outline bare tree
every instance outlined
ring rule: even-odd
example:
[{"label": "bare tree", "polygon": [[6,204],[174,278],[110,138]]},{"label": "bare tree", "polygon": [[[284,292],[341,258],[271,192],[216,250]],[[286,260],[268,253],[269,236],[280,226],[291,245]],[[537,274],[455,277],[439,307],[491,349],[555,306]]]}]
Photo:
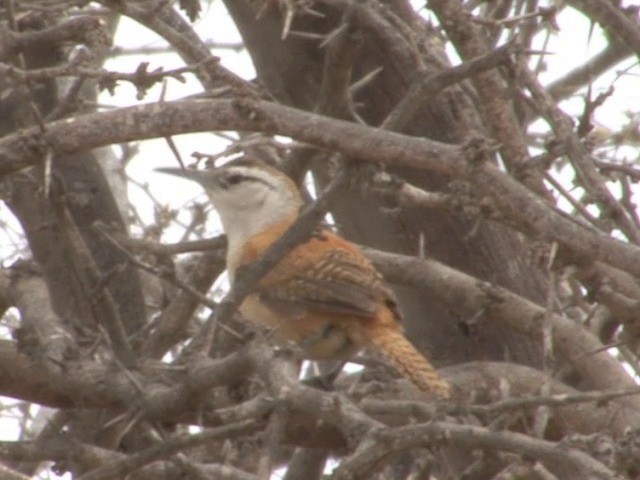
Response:
[{"label": "bare tree", "polygon": [[[627,104],[626,122],[602,125],[597,115],[611,104],[616,86],[639,72],[640,28],[637,8],[609,0],[571,0],[567,2],[429,0],[425,7],[406,0],[223,0],[244,44],[210,45],[192,28],[203,7],[199,2],[34,2],[7,0],[0,9],[0,171],[2,177],[4,260],[0,273],[3,337],[0,341],[0,395],[4,396],[3,425],[15,425],[18,439],[0,442],[3,479],[70,472],[73,478],[197,478],[264,479],[278,471],[286,479],[445,479],[590,479],[639,478],[640,389],[637,385],[640,344],[640,222],[637,209],[639,105]],[[198,162],[245,153],[279,166],[300,183],[312,172],[322,214],[328,186],[333,191],[328,205],[341,235],[361,245],[397,293],[408,338],[438,366],[455,391],[453,399],[441,402],[420,393],[377,358],[358,356],[364,370],[328,381],[314,376],[332,366],[303,364],[294,349],[273,349],[268,333],[247,325],[236,313],[240,292],[251,288],[250,279],[226,293],[211,287],[224,270],[224,237],[207,238],[205,203],[195,203],[179,214],[140,183],[155,209],[154,222],[145,221],[126,197],[128,163],[154,161],[137,155],[130,142],[165,137],[168,155],[182,162],[172,136],[210,131],[229,140],[228,130],[237,132],[223,152],[194,154]],[[132,53],[110,47],[122,15],[148,28],[182,58],[184,68],[153,70],[144,62],[133,73],[104,70],[106,58]],[[549,35],[569,38],[576,33],[556,21],[566,13],[586,17],[607,45],[592,58],[575,58],[566,75],[550,83],[542,81]],[[203,93],[188,98],[113,109],[98,109],[98,92],[132,83],[141,99],[156,84],[190,75],[199,81]],[[224,67],[210,48],[247,49],[257,72],[249,82]],[[345,184],[331,183],[339,167],[349,172]],[[180,231],[180,242],[162,243],[166,231]],[[560,106],[567,99],[582,100],[581,111]],[[207,17],[211,31],[226,19]]]}]

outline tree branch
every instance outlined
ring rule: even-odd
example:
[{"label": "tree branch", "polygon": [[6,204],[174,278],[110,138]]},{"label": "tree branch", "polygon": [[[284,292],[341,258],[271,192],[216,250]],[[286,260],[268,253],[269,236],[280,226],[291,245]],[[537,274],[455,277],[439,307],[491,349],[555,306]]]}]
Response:
[{"label": "tree branch", "polygon": [[590,229],[551,207],[548,203],[503,172],[491,162],[478,160],[484,156],[472,146],[465,148],[380,130],[324,117],[263,101],[212,100],[208,101],[181,101],[119,109],[115,111],[87,115],[48,124],[45,133],[33,128],[0,139],[0,175],[9,173],[41,161],[43,145],[58,153],[71,153],[90,148],[135,140],[208,130],[255,130],[288,136],[327,148],[339,150],[350,157],[391,165],[419,168],[469,180],[478,188],[482,195],[488,196],[512,226],[516,225],[527,233],[534,233],[551,241],[557,241],[578,257],[602,261],[635,275],[640,275],[640,249]]},{"label": "tree branch", "polygon": [[[0,340],[0,392],[5,395],[44,405],[61,408],[73,408],[80,404],[87,407],[125,410],[134,406],[142,408],[146,417],[152,420],[168,420],[189,411],[195,398],[213,387],[223,385],[235,385],[243,381],[255,370],[256,362],[265,361],[260,352],[243,350],[220,359],[200,358],[191,362],[187,368],[178,368],[165,365],[159,362],[146,362],[142,371],[123,372],[87,359],[65,362],[65,376],[54,379],[41,369],[36,369],[27,357],[17,352],[12,342]],[[174,373],[172,381],[168,382],[166,376]]]},{"label": "tree branch", "polygon": [[635,52],[636,56],[640,57],[640,29],[638,25],[633,23],[615,4],[606,0],[569,0],[569,4],[582,11],[590,18],[596,21],[611,35],[616,37],[633,51]]},{"label": "tree branch", "polygon": [[[500,144],[501,157],[509,169],[520,175],[528,172],[522,168],[528,155],[526,143],[521,130],[511,102],[508,96],[505,82],[497,71],[490,70],[475,76],[471,79],[478,92],[484,117],[493,136]],[[475,24],[460,0],[429,0],[428,7],[434,11],[444,29],[462,58],[468,60],[489,54],[490,48],[481,29]],[[530,188],[542,192],[542,184],[539,178],[532,176],[528,176],[523,179]]]},{"label": "tree branch", "polygon": [[159,459],[165,459],[184,450],[200,446],[204,443],[222,439],[227,440],[253,432],[259,427],[259,423],[254,420],[247,420],[206,430],[200,433],[184,435],[170,438],[158,444],[126,457],[106,464],[81,476],[78,480],[106,480],[116,478],[125,478],[130,474]]},{"label": "tree branch", "polygon": [[[365,249],[365,253],[373,260],[375,265],[389,281],[402,284],[418,285],[437,297],[450,308],[467,318],[472,318],[480,312],[484,312],[484,316],[503,322],[528,335],[541,339],[542,331],[542,323],[545,319],[551,322],[553,339],[555,344],[554,350],[563,354],[575,369],[587,377],[595,388],[606,389],[632,388],[636,385],[619,362],[602,349],[602,344],[595,336],[576,323],[562,316],[548,312],[545,308],[496,285],[478,279],[433,260],[406,256]],[[631,406],[640,409],[640,399],[634,397],[622,400]],[[589,362],[585,362],[585,357],[589,357]]]},{"label": "tree branch", "polygon": [[498,48],[478,57],[465,61],[459,65],[434,73],[423,74],[411,86],[404,97],[386,118],[380,128],[393,131],[402,131],[419,109],[442,90],[464,80],[502,65],[510,61],[510,56],[516,48],[511,44],[506,44]]},{"label": "tree branch", "polygon": [[468,425],[462,425],[445,422],[430,422],[428,423],[375,431],[365,438],[356,452],[350,457],[344,460],[333,473],[335,480],[345,480],[355,478],[370,478],[378,463],[392,452],[399,452],[410,448],[429,447],[434,444],[450,442],[470,448],[510,452],[540,460],[555,471],[576,473],[578,478],[616,480],[616,475],[602,464],[583,452],[573,448],[560,448],[557,443],[542,440],[518,433],[503,431],[493,431],[487,428]]}]

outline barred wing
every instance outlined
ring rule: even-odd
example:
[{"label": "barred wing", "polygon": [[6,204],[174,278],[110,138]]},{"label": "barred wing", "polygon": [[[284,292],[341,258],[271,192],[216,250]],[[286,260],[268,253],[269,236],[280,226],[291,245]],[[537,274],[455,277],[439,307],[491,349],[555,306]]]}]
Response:
[{"label": "barred wing", "polygon": [[349,245],[350,249],[313,249],[318,253],[311,258],[297,255],[295,250],[291,253],[291,257],[287,263],[292,271],[301,273],[291,275],[279,265],[266,277],[257,290],[260,297],[271,309],[285,311],[289,314],[302,313],[312,310],[334,314],[348,314],[371,318],[382,301],[396,311],[392,293],[384,283],[380,275],[366,257]]}]

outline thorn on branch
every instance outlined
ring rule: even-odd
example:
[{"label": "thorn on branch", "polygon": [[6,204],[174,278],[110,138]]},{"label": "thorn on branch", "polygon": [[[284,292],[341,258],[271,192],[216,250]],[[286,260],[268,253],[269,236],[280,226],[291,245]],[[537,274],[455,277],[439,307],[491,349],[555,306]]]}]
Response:
[{"label": "thorn on branch", "polygon": [[577,133],[580,138],[586,137],[594,128],[592,120],[594,114],[597,109],[604,104],[604,103],[614,92],[614,87],[610,86],[606,91],[599,94],[593,101],[591,98],[592,89],[590,84],[588,90],[585,96],[585,107],[583,113],[580,117],[577,129]]},{"label": "thorn on branch", "polygon": [[[103,69],[94,69],[81,66],[84,56],[79,56],[69,63],[65,65],[32,70],[27,70],[4,63],[0,63],[0,76],[12,77],[20,83],[27,84],[34,82],[45,82],[58,77],[68,77],[91,78],[97,79],[98,87],[102,90],[106,90],[113,95],[119,81],[125,81],[134,85],[138,91],[137,97],[140,101],[145,96],[148,89],[168,77],[173,78],[183,83],[186,81],[184,74],[193,72],[202,67],[204,62],[166,71],[161,67],[152,71],[148,71],[149,62],[142,62],[133,73],[110,72]],[[206,62],[212,61],[216,62],[220,60],[216,56],[213,60],[208,58]]]},{"label": "thorn on branch", "polygon": [[344,15],[340,26],[328,35],[320,47],[326,47],[321,89],[316,110],[320,113],[337,118],[346,119],[357,119],[358,117],[354,110],[353,105],[350,86],[352,75],[353,64],[362,44],[362,38],[359,30],[353,22],[353,16],[349,9]]},{"label": "thorn on branch", "polygon": [[503,27],[509,29],[515,28],[521,23],[540,18],[542,22],[550,26],[551,29],[556,32],[560,31],[556,16],[559,10],[554,6],[549,7],[541,6],[535,11],[511,17],[495,20],[497,19],[476,16],[469,12],[464,13],[469,16],[473,22],[492,27]]}]

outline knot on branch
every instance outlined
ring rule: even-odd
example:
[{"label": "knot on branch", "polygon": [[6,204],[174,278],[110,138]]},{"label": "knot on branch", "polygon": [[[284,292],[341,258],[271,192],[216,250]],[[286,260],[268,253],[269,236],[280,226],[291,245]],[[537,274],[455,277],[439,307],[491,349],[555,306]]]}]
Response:
[{"label": "knot on branch", "polygon": [[344,165],[347,170],[346,180],[348,189],[358,192],[365,197],[370,195],[381,187],[380,183],[377,179],[379,175],[383,175],[383,182],[391,182],[395,181],[399,188],[403,182],[399,179],[387,173],[382,172],[382,165],[366,162],[348,162]]},{"label": "knot on branch", "polygon": [[616,460],[617,446],[611,436],[599,433],[588,435],[573,434],[568,436],[560,442],[560,446],[564,446],[583,451],[587,453],[608,467],[614,467]]},{"label": "knot on branch", "polygon": [[490,159],[493,154],[498,150],[499,144],[476,132],[471,132],[466,139],[462,146],[462,150],[467,161],[472,167],[475,164],[484,162]]},{"label": "knot on branch", "polygon": [[484,306],[483,310],[487,309],[498,304],[501,304],[505,302],[504,294],[502,290],[497,286],[492,283],[487,282],[479,281],[477,285],[479,289],[484,295]]},{"label": "knot on branch", "polygon": [[232,101],[232,105],[239,115],[248,120],[251,124],[264,133],[274,132],[276,130],[272,120],[268,118],[264,111],[260,109],[255,101],[247,97],[240,98],[237,98]]},{"label": "knot on branch", "polygon": [[491,200],[486,197],[479,197],[470,182],[458,180],[449,183],[448,188],[451,208],[458,213],[463,216],[470,219],[477,219],[491,217],[495,216],[496,210]]},{"label": "knot on branch", "polygon": [[394,210],[398,209],[401,205],[399,195],[405,182],[395,175],[385,172],[379,172],[371,177],[371,189],[373,193],[377,194],[386,205],[386,208]]},{"label": "knot on branch", "polygon": [[636,428],[629,428],[625,433],[623,437],[618,443],[615,452],[615,469],[620,472],[625,473],[631,478],[637,478],[638,474],[640,474],[640,429]]},{"label": "knot on branch", "polygon": [[550,270],[548,269],[560,270],[566,266],[558,257],[558,244],[542,239],[531,239],[526,252],[525,260],[531,265],[542,270]]},{"label": "knot on branch", "polygon": [[93,52],[92,56],[99,57],[111,47],[112,43],[111,34],[107,28],[105,23],[103,20],[90,17],[79,17],[83,21],[78,23],[79,30],[78,35],[78,41],[84,42],[89,49]]},{"label": "knot on branch", "polygon": [[[26,130],[18,133],[18,138],[16,142],[16,153],[20,152],[27,157],[39,157],[44,158],[50,150],[50,146],[42,134],[42,132],[38,130]],[[12,171],[6,173],[12,173],[13,169]]]}]

